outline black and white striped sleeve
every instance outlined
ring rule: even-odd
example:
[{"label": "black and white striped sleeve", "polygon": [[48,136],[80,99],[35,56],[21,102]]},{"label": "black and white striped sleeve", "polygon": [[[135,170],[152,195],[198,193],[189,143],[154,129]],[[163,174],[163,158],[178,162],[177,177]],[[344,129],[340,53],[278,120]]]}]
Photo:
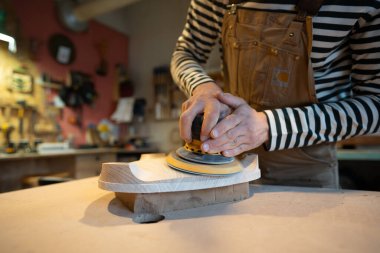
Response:
[{"label": "black and white striped sleeve", "polygon": [[352,59],[351,74],[351,85],[352,97],[336,102],[325,102],[304,107],[296,108],[285,108],[265,111],[270,127],[270,137],[267,146],[267,150],[276,150],[313,145],[323,142],[333,142],[350,138],[354,136],[363,135],[380,132],[380,45],[380,10],[377,9],[362,16],[355,25],[354,30],[350,38],[350,50]]},{"label": "black and white striped sleeve", "polygon": [[222,24],[222,21],[225,10],[225,6],[222,1],[210,0],[192,0],[188,11],[187,20],[183,31],[177,42],[176,47],[171,60],[171,72],[174,80],[187,95],[190,96],[195,87],[203,83],[213,81],[205,72],[203,68],[208,59],[210,53],[213,47],[220,38],[220,32]]}]

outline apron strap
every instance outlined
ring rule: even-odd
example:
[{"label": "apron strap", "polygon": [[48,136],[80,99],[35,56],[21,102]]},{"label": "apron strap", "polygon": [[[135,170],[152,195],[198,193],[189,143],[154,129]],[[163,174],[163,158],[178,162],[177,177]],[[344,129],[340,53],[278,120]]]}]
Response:
[{"label": "apron strap", "polygon": [[295,21],[299,22],[303,22],[306,23],[306,29],[308,40],[308,55],[310,56],[312,49],[312,22],[311,17],[316,15],[321,7],[324,0],[298,0],[297,5],[296,3],[297,14],[295,20]]},{"label": "apron strap", "polygon": [[297,9],[300,13],[300,11],[304,12],[308,15],[311,16],[315,16],[318,12],[324,0],[298,0],[297,5]]},{"label": "apron strap", "polygon": [[324,0],[298,0],[297,4],[296,5],[297,12],[296,21],[303,22],[305,22],[307,16],[315,16],[318,12]]},{"label": "apron strap", "polygon": [[235,4],[239,4],[245,1],[243,0],[229,0],[229,5]]},{"label": "apron strap", "polygon": [[[298,10],[299,21],[304,21],[306,16],[315,16],[318,12],[324,0],[298,0],[296,5],[296,9]],[[246,0],[229,0],[229,5],[235,4],[239,4],[248,1]]]}]

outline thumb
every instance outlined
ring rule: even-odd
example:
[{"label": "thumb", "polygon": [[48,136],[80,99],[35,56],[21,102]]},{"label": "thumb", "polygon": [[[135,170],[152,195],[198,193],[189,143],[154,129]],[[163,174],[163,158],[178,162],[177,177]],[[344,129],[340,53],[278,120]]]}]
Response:
[{"label": "thumb", "polygon": [[239,97],[233,95],[229,93],[219,93],[217,98],[223,103],[235,109],[239,107],[244,104],[246,104],[246,101]]}]

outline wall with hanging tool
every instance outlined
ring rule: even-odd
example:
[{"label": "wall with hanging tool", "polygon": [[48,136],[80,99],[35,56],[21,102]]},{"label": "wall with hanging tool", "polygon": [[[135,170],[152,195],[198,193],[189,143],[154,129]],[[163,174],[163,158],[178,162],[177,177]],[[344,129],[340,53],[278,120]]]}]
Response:
[{"label": "wall with hanging tool", "polygon": [[[97,124],[102,118],[109,118],[115,107],[116,98],[115,88],[118,82],[116,64],[127,66],[128,50],[128,38],[123,34],[95,21],[90,21],[88,30],[81,33],[75,33],[64,28],[59,22],[53,0],[37,0],[33,1],[13,0],[11,4],[12,12],[19,21],[19,27],[20,33],[17,39],[19,51],[15,56],[7,52],[5,47],[1,47],[1,58],[0,87],[1,95],[0,104],[15,106],[16,109],[20,107],[16,102],[22,100],[35,109],[39,119],[33,124],[38,125],[48,125],[48,121],[44,124],[41,118],[51,118],[58,123],[64,137],[73,136],[76,143],[80,144],[85,142],[85,131],[88,124]],[[87,105],[83,106],[81,110],[66,107],[61,110],[55,110],[52,106],[55,96],[62,85],[67,81],[70,71],[77,71],[85,74],[91,78],[98,95],[91,106]],[[25,66],[27,74],[33,77],[34,89],[29,93],[22,93],[15,91],[10,91],[8,87],[14,70]],[[52,53],[51,44],[53,36],[59,34],[63,37],[56,36],[56,43],[66,45],[64,39],[68,39],[72,46],[71,57],[75,51],[74,57],[68,59],[64,52],[58,57],[56,52],[55,57]],[[8,121],[12,121],[16,128],[18,123],[14,121],[18,114],[13,112]],[[20,135],[15,131],[11,138],[18,142]],[[6,110],[2,110],[1,120],[7,120]],[[25,122],[27,128],[29,122]],[[27,115],[33,113],[28,111]],[[46,110],[51,107],[51,111]]]}]

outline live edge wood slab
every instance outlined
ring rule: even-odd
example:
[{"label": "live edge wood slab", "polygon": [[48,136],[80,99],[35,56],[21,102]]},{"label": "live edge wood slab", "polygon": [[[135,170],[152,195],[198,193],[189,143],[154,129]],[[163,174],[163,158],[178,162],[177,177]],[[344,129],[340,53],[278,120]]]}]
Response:
[{"label": "live edge wood slab", "polygon": [[116,197],[130,210],[135,213],[135,221],[140,223],[153,222],[163,219],[163,214],[167,212],[204,206],[220,203],[239,201],[249,197],[249,186],[248,182],[260,178],[260,171],[258,167],[258,159],[256,154],[249,154],[239,160],[243,167],[242,171],[238,173],[226,176],[214,176],[196,175],[182,172],[171,169],[166,163],[165,154],[150,154],[148,155],[143,155],[139,161],[128,163],[103,163],[102,170],[99,179],[98,184],[101,189],[115,192]]}]

